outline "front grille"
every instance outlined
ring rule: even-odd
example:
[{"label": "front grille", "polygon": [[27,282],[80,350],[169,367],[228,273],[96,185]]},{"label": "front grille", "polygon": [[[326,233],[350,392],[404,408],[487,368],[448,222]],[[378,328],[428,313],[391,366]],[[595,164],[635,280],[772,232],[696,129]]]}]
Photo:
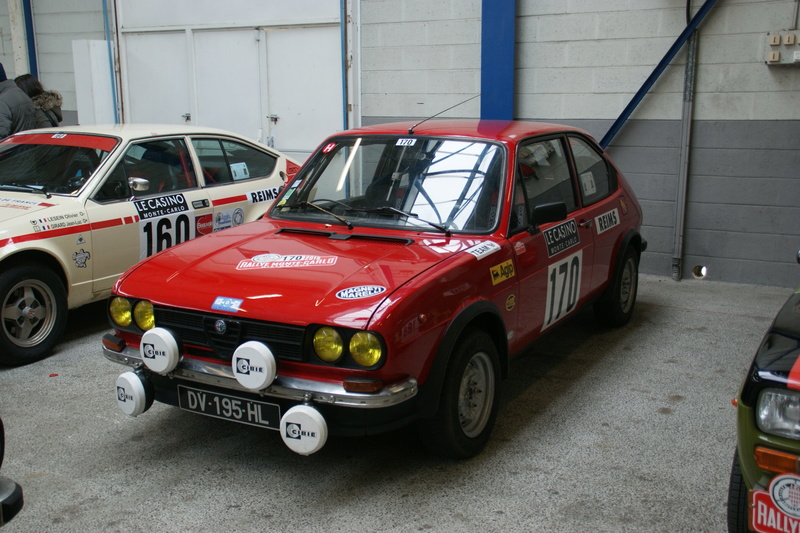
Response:
[{"label": "front grille", "polygon": [[[156,325],[171,331],[180,341],[189,353],[206,357],[215,357],[225,360],[230,360],[236,348],[242,343],[253,340],[261,342],[269,347],[275,357],[280,360],[303,361],[302,345],[305,328],[300,327],[232,317],[228,315],[221,315],[159,307],[154,308]],[[216,328],[219,321],[224,322],[224,328]]]}]

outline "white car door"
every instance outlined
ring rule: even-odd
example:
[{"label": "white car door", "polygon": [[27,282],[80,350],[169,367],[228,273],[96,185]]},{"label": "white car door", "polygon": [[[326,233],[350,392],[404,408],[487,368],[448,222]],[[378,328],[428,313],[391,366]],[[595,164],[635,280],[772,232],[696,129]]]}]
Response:
[{"label": "white car door", "polygon": [[92,227],[93,257],[93,292],[107,291],[124,271],[142,259],[204,233],[204,224],[211,218],[212,208],[209,197],[199,185],[191,154],[183,137],[152,139],[131,144],[106,177],[102,185],[87,204],[86,209]]}]

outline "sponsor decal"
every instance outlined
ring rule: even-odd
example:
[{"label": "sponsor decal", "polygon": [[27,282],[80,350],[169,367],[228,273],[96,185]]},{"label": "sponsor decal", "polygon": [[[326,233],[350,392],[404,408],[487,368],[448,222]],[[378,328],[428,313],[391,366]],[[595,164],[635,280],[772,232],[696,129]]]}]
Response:
[{"label": "sponsor decal", "polygon": [[159,357],[166,357],[167,355],[166,351],[157,349],[154,344],[150,343],[143,343],[142,349],[142,353],[144,357],[150,359],[154,359],[158,356]]},{"label": "sponsor decal", "polygon": [[513,262],[512,260],[508,260],[500,264],[494,266],[490,268],[490,272],[493,285],[496,285],[501,282],[509,279],[515,276],[515,272]]},{"label": "sponsor decal", "polygon": [[296,255],[264,254],[260,254],[249,259],[240,261],[235,270],[267,269],[278,268],[297,268],[319,266],[331,266],[336,264],[338,257],[336,256]]},{"label": "sponsor decal", "polygon": [[229,228],[233,226],[233,222],[232,213],[229,209],[225,211],[219,211],[214,214],[213,227],[214,232]]},{"label": "sponsor decal", "polygon": [[627,205],[622,197],[619,200],[620,208],[622,209],[623,215],[626,215],[628,210]]},{"label": "sponsor decal", "polygon": [[509,312],[513,310],[516,304],[516,295],[514,294],[510,294],[507,298],[505,302],[505,309]]},{"label": "sponsor decal", "polygon": [[90,253],[83,250],[85,249],[80,249],[79,251],[72,254],[72,258],[75,263],[76,267],[81,268],[86,268],[86,261],[90,259]]},{"label": "sponsor decal", "polygon": [[357,286],[344,289],[337,292],[336,295],[337,299],[350,300],[367,298],[384,293],[386,291],[386,287],[375,285],[366,285],[364,286]]},{"label": "sponsor decal", "polygon": [[615,208],[610,211],[595,217],[595,222],[597,230],[597,234],[599,235],[620,224],[620,219],[618,210]]},{"label": "sponsor decal", "polygon": [[800,531],[800,476],[793,474],[783,474],[773,478],[767,491],[761,490],[750,491],[750,526],[753,531],[764,533],[783,533]]},{"label": "sponsor decal", "polygon": [[243,375],[249,375],[252,373],[259,373],[263,374],[265,371],[264,367],[252,365],[250,359],[242,357],[237,357],[235,365],[236,373]]},{"label": "sponsor decal", "polygon": [[410,138],[402,138],[397,140],[396,146],[414,146],[416,141],[416,139]]},{"label": "sponsor decal", "polygon": [[486,241],[473,246],[465,251],[473,255],[478,259],[481,259],[490,255],[500,250],[501,249],[500,245],[492,241]]},{"label": "sponsor decal", "polygon": [[243,300],[229,297],[219,296],[215,298],[215,299],[210,309],[224,311],[235,313],[239,311]]},{"label": "sponsor decal", "polygon": [[300,440],[304,437],[315,438],[317,437],[316,432],[312,431],[306,431],[302,429],[302,425],[298,423],[287,422],[286,427],[286,438]]},{"label": "sponsor decal", "polygon": [[210,214],[206,214],[196,217],[195,221],[196,227],[196,235],[205,235],[209,234],[213,232],[214,225],[213,216]]},{"label": "sponsor decal", "polygon": [[520,241],[520,242],[515,243],[514,248],[515,252],[517,255],[521,255],[525,253],[526,251],[526,247],[524,243]]},{"label": "sponsor decal", "polygon": [[52,207],[56,204],[53,204],[35,201],[21,199],[7,198],[0,198],[0,207],[6,208],[23,209],[27,210],[33,207]]},{"label": "sponsor decal", "polygon": [[273,187],[273,188],[256,191],[251,191],[248,195],[248,202],[252,204],[271,201],[275,199],[278,195],[281,190],[277,187]]},{"label": "sponsor decal", "polygon": [[232,215],[232,220],[233,226],[241,225],[244,221],[244,210],[241,208],[235,208]]},{"label": "sponsor decal", "polygon": [[334,142],[328,144],[323,148],[322,152],[327,154],[328,153],[332,151],[336,146],[336,143],[332,143]]},{"label": "sponsor decal", "polygon": [[580,175],[579,180],[585,196],[596,194],[597,190],[596,184],[592,171]]},{"label": "sponsor decal", "polygon": [[133,202],[141,220],[159,217],[182,212],[189,211],[190,209],[183,194],[174,194],[165,196],[136,200]]},{"label": "sponsor decal", "polygon": [[133,396],[127,393],[124,387],[118,386],[117,387],[117,397],[118,401],[122,402],[133,401]]},{"label": "sponsor decal", "polygon": [[86,244],[86,240],[84,238],[82,234],[79,234],[76,243],[76,245],[79,245]]},{"label": "sponsor decal", "polygon": [[578,228],[575,219],[571,219],[567,221],[552,227],[542,232],[544,237],[548,252],[548,256],[551,257],[572,247],[580,243],[580,239],[578,233]]}]

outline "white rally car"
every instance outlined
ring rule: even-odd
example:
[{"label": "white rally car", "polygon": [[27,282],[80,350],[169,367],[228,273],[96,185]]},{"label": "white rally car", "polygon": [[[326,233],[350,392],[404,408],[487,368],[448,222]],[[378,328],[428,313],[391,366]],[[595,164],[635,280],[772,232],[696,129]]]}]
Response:
[{"label": "white rally car", "polygon": [[112,286],[121,273],[141,259],[189,239],[258,219],[265,213],[285,181],[296,173],[300,165],[277,151],[227,131],[167,125],[120,125],[42,129],[19,133],[0,141],[0,296],[2,303],[2,326],[0,330],[0,364],[19,365],[40,359],[52,349],[66,325],[67,310],[107,297]]}]

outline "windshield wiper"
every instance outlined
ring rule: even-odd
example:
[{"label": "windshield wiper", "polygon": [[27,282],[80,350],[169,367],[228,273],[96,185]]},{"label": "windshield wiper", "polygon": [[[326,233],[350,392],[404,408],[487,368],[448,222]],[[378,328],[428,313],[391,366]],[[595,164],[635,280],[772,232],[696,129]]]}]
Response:
[{"label": "windshield wiper", "polygon": [[451,230],[443,225],[420,218],[418,214],[407,212],[389,205],[368,209],[364,209],[365,212],[370,213],[390,213],[415,219],[428,225],[444,233],[447,237],[451,236]]},{"label": "windshield wiper", "polygon": [[[303,200],[286,206],[284,206],[289,208],[300,207],[306,207],[310,206],[334,218],[344,225],[349,229],[353,229],[353,225],[346,219],[322,207],[317,205],[313,202]],[[337,203],[341,203],[336,201],[328,200],[315,200],[318,201],[331,201]]]},{"label": "windshield wiper", "polygon": [[37,187],[23,184],[11,183],[5,184],[0,184],[0,189],[5,190],[20,190],[28,192],[41,193],[47,198],[51,198],[51,194],[43,187],[45,186]]}]

